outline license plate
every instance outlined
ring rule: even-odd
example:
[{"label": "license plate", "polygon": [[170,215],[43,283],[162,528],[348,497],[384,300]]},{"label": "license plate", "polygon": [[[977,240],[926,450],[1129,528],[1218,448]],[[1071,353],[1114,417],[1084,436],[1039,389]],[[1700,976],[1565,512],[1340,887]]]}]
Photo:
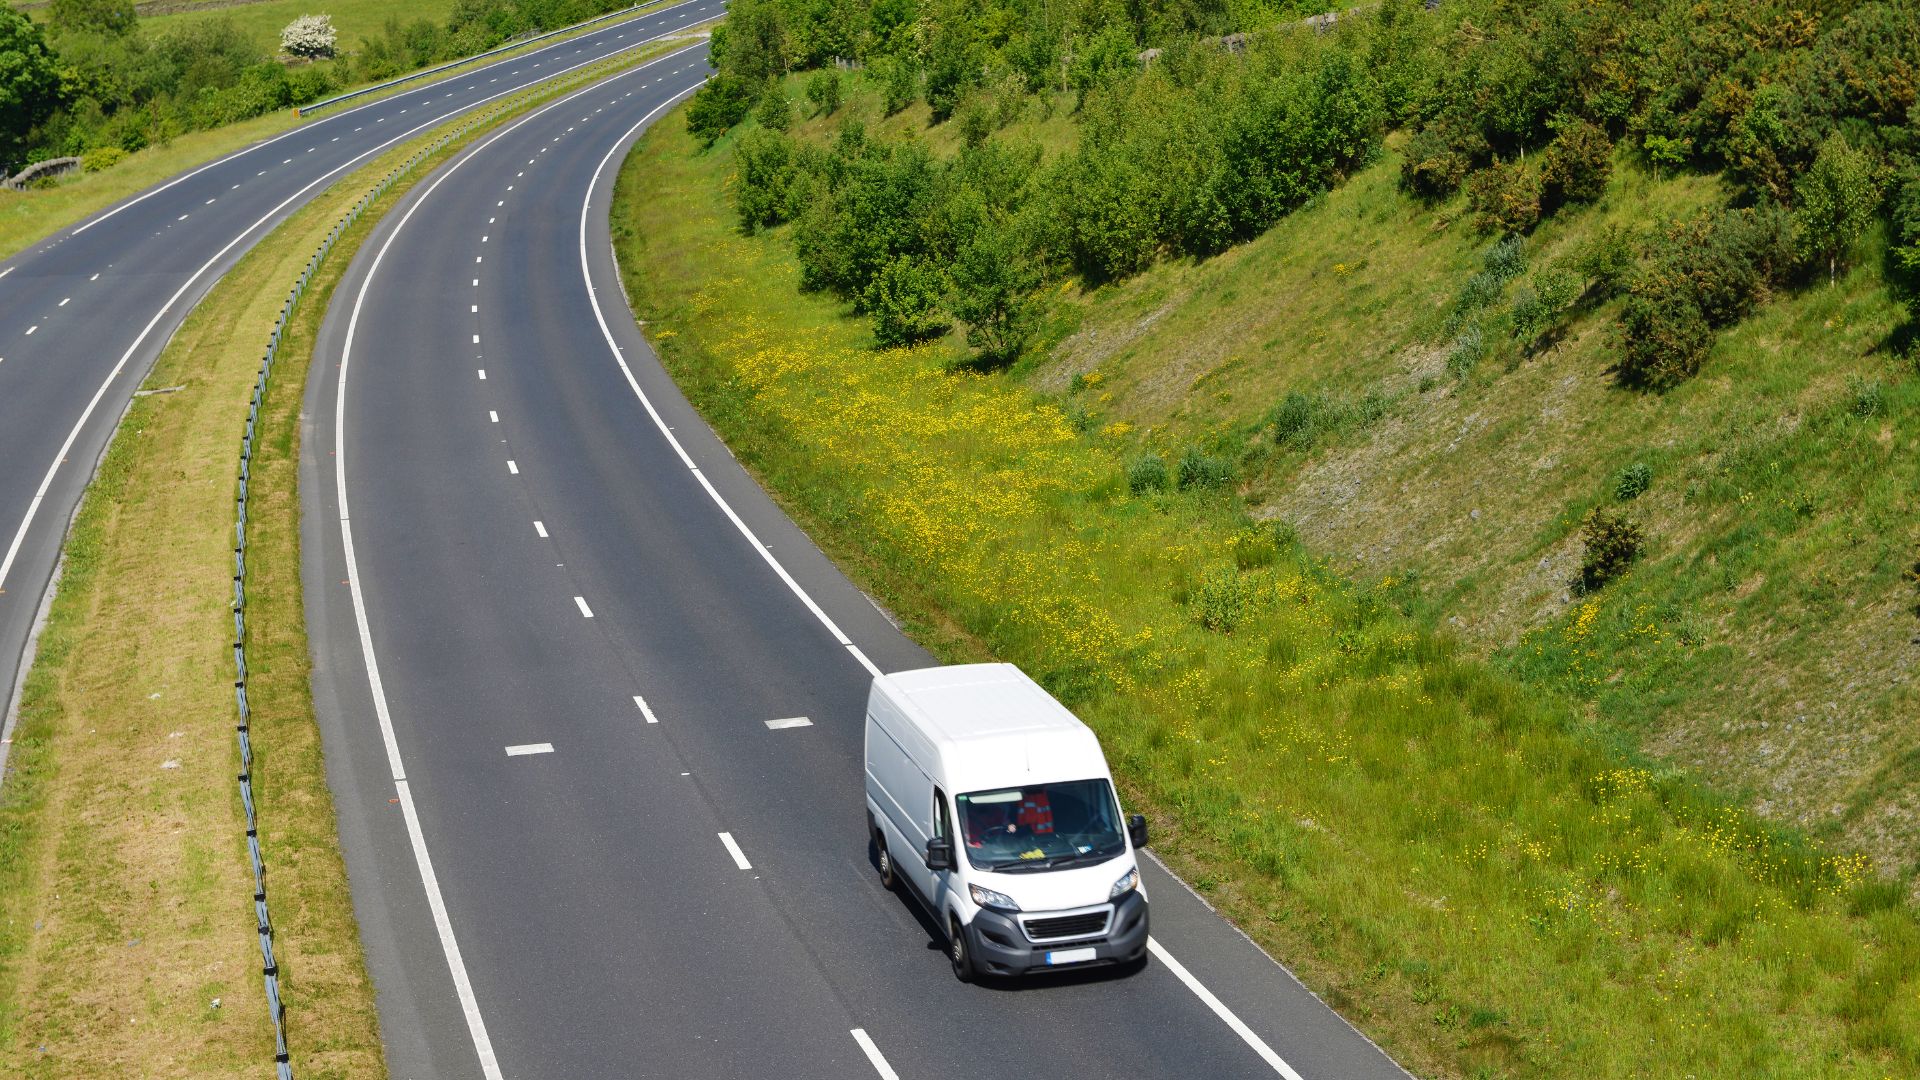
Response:
[{"label": "license plate", "polygon": [[1050,951],[1045,955],[1048,965],[1056,965],[1069,964],[1090,961],[1097,958],[1097,950],[1092,947],[1075,949]]}]

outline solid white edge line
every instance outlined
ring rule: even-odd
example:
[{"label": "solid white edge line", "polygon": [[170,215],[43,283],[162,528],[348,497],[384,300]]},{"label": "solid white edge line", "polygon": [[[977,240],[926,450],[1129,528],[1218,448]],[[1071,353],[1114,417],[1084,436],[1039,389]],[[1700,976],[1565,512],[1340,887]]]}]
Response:
[{"label": "solid white edge line", "polygon": [[387,254],[412,217],[439,186],[496,141],[561,104],[675,55],[678,51],[618,73],[565,96],[505,126],[446,166],[408,207],[380,247],[356,295],[341,348],[334,420],[336,489],[344,557],[358,637],[381,735],[406,819],[411,847],[479,1063],[486,1080],[504,1080],[455,936],[412,801],[372,641],[364,589],[354,549],[346,479],[345,418],[352,350],[363,306]]},{"label": "solid white edge line", "polygon": [[[357,163],[417,134],[454,117],[450,117],[421,124],[361,153],[311,181],[296,191],[251,225],[242,230],[181,284],[147,323],[100,385],[59,448],[29,504],[27,512],[0,562],[0,589],[4,589],[8,575],[24,542],[25,537],[57,474],[79,436],[111,386],[122,373],[134,354],[172,307],[214,266],[231,250],[249,235],[275,219],[278,214],[310,190]],[[700,45],[696,42],[616,74],[595,84],[600,86],[631,73],[638,72]],[[512,95],[530,87],[517,87],[474,102],[466,111],[471,111],[500,97]],[[618,52],[625,52],[673,36],[676,29],[636,43]],[[86,228],[133,204],[128,203],[81,227]],[[220,162],[216,162],[172,182],[177,183]],[[545,112],[550,105],[526,117],[521,122]],[[602,61],[597,59],[573,67],[582,67]],[[575,69],[568,68],[556,73],[556,77]],[[577,92],[559,100],[570,100]]]},{"label": "solid white edge line", "polygon": [[718,833],[719,838],[740,870],[752,870],[751,865],[743,851],[730,832],[723,831]]},{"label": "solid white edge line", "polygon": [[850,1033],[882,1080],[899,1080],[898,1075],[885,1058],[874,1041],[863,1028],[853,1028]]},{"label": "solid white edge line", "polygon": [[[876,678],[883,673],[861,652],[767,549],[698,468],[645,394],[613,337],[592,282],[586,232],[593,192],[604,169],[621,147],[660,112],[673,105],[690,91],[682,91],[642,118],[614,146],[602,160],[590,180],[582,208],[579,239],[583,276],[601,333],[623,374],[655,425],[710,496],[768,564],[825,627]],[[1167,951],[1157,940],[1149,937],[1149,950],[1275,1071],[1288,1080],[1304,1079]],[[728,833],[719,834],[743,869],[750,868]],[[885,1076],[893,1076],[875,1049],[868,1054]],[[856,1033],[865,1050],[869,1043]]]},{"label": "solid white edge line", "polygon": [[[290,129],[286,132],[219,158],[180,176],[165,184],[147,191],[117,206],[113,207],[72,230],[69,235],[76,235],[138,204],[204,172],[301,133],[372,108],[392,103],[398,94],[374,100]],[[585,36],[595,35],[617,26],[626,25],[695,4],[700,0],[685,0],[681,3],[637,15],[632,19],[614,23],[601,30],[588,32]],[[632,46],[611,51],[602,60],[678,32],[684,26],[677,26],[660,35],[637,42]],[[495,95],[449,113],[445,119],[450,119],[502,95]],[[580,40],[575,37],[521,56],[530,56]],[[484,65],[476,71],[482,72],[497,68],[498,63],[515,62],[515,60],[503,60],[491,65]],[[537,80],[504,93],[514,93],[546,80]]]},{"label": "solid white edge line", "polygon": [[712,500],[781,580],[850,655],[876,678],[883,673],[854,644],[777,559],[704,475],[673,433],[639,383],[612,334],[593,284],[587,241],[587,229],[594,190],[609,163],[622,147],[658,115],[704,84],[704,79],[671,97],[644,116],[616,141],[595,169],[583,200],[579,232],[579,245],[583,278],[597,323],[618,367],[653,423]]},{"label": "solid white edge line", "polygon": [[1150,952],[1279,1075],[1289,1080],[1305,1080],[1300,1075],[1159,943],[1157,939],[1150,936],[1148,942]]},{"label": "solid white edge line", "polygon": [[505,754],[510,757],[554,753],[553,744],[547,742],[537,743],[511,745],[504,747]]}]

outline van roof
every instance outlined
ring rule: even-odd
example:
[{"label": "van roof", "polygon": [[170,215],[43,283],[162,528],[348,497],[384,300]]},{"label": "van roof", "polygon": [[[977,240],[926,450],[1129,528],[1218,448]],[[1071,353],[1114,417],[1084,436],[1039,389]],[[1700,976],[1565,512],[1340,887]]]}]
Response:
[{"label": "van roof", "polygon": [[1096,737],[1088,727],[1016,666],[1002,663],[947,666],[894,673],[880,677],[940,751],[956,793],[1024,782],[1035,783],[1107,776],[1108,768]]}]

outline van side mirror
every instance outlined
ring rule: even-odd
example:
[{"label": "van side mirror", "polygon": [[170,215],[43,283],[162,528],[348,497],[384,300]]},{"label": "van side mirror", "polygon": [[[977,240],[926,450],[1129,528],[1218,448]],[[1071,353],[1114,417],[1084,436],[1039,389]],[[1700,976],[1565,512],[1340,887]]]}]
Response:
[{"label": "van side mirror", "polygon": [[1129,837],[1133,847],[1137,849],[1146,847],[1148,843],[1148,834],[1147,821],[1143,815],[1135,814],[1129,818],[1128,827]]},{"label": "van side mirror", "polygon": [[954,850],[952,840],[944,837],[935,837],[927,841],[925,863],[930,872],[949,871],[955,868]]}]

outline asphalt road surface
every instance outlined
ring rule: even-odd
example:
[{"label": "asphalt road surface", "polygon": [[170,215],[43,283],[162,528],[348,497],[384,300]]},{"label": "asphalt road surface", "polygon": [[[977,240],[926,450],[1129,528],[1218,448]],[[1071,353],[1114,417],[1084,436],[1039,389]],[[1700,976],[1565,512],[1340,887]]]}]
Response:
[{"label": "asphalt road surface", "polygon": [[724,0],[689,0],[507,59],[459,71],[360,107],[344,106],[275,137],[172,179],[8,259],[0,260],[0,710],[10,706],[27,643],[74,509],[133,392],[190,309],[251,246],[326,187],[393,145],[483,105],[566,71],[724,13]]},{"label": "asphalt road surface", "polygon": [[614,176],[632,139],[709,73],[703,44],[607,80],[505,127],[444,166],[385,218],[333,294],[304,408],[305,573],[318,705],[349,870],[395,1076],[750,1078],[1404,1077],[1384,1055],[1153,862],[1143,866],[1157,945],[1147,969],[964,986],[950,975],[938,931],[910,900],[880,887],[865,839],[861,754],[863,704],[872,672],[930,665],[753,484],[662,372],[624,303],[611,254],[607,213]]}]

